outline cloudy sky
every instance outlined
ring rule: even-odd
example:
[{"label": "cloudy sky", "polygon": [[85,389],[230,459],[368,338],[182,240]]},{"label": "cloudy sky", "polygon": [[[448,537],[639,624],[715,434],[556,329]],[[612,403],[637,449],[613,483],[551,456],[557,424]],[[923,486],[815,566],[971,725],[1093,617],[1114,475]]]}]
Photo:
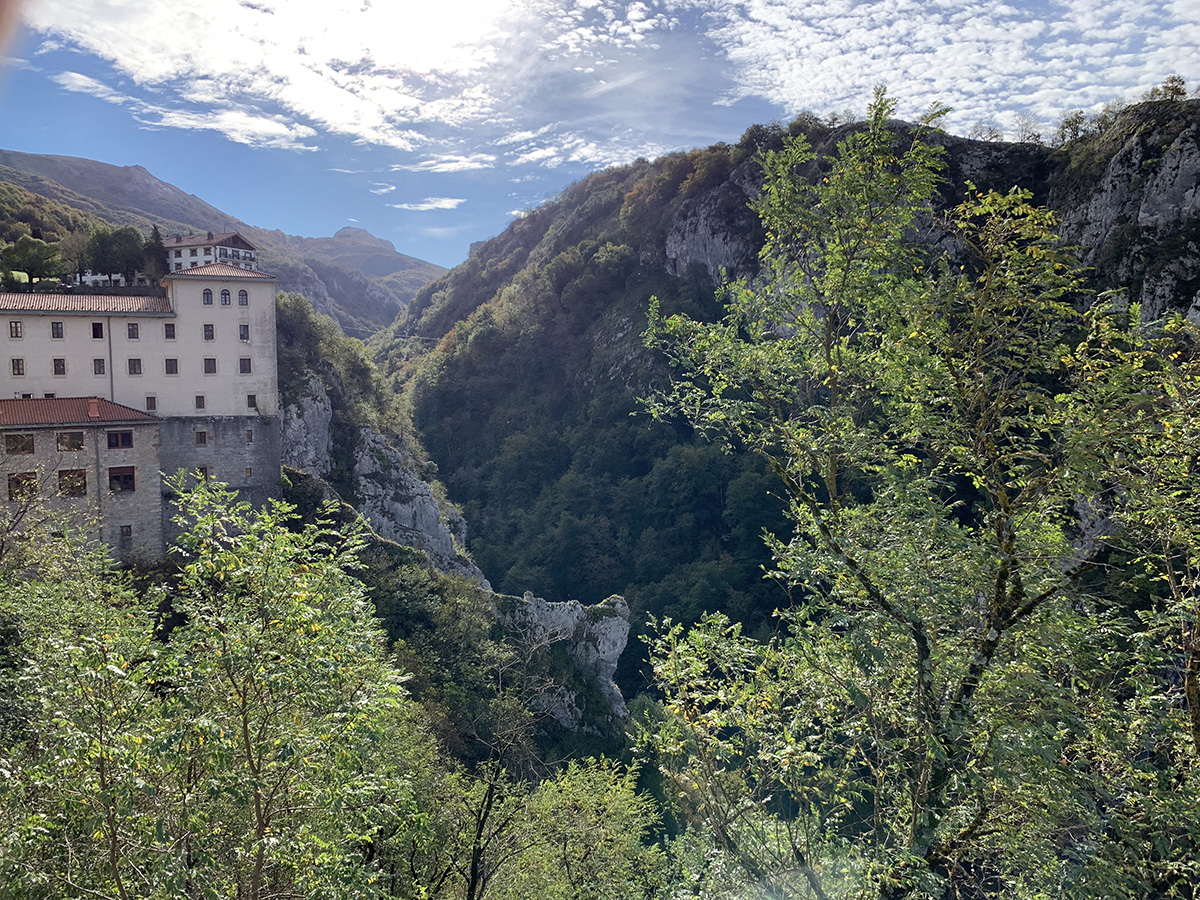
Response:
[{"label": "cloudy sky", "polygon": [[1200,2],[1196,0],[639,0],[211,0],[195,4],[152,0],[26,0],[0,83],[5,149],[88,157],[119,165],[136,165],[254,225],[310,236],[328,235],[351,223],[393,241],[399,251],[450,266],[464,259],[471,242],[499,233],[510,219],[593,169],[723,140],[734,142],[751,123],[791,119],[804,108],[822,114],[862,109],[874,85],[885,83],[908,117],[939,101],[954,108],[949,128],[962,134],[985,120],[1010,129],[1016,114],[1035,115],[1051,130],[1064,111],[1136,96],[1173,73],[1200,74]]}]

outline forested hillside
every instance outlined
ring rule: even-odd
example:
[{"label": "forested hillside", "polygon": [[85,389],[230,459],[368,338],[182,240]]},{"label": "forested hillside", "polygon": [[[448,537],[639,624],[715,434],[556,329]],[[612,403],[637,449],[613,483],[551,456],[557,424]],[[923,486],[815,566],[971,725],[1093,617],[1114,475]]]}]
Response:
[{"label": "forested hillside", "polygon": [[[520,219],[444,278],[426,287],[375,348],[400,389],[451,498],[463,506],[469,525],[470,549],[496,588],[593,601],[620,590],[639,616],[664,613],[689,622],[704,610],[722,609],[751,629],[770,629],[772,610],[790,602],[783,587],[763,580],[762,530],[786,534],[780,485],[759,458],[718,448],[679,423],[653,423],[637,402],[669,377],[664,361],[641,344],[649,298],[656,295],[664,315],[676,311],[711,320],[721,309],[713,294],[723,275],[754,277],[764,233],[747,205],[760,185],[759,150],[779,148],[786,133],[808,135],[819,156],[800,170],[810,180],[822,177],[821,157],[854,128],[830,129],[812,117],[801,117],[788,128],[755,126],[734,146],[720,145],[596,173]],[[946,147],[945,168],[932,207],[938,212],[960,201],[969,181],[981,190],[1021,185],[1058,212],[1067,243],[1081,242],[1093,289],[1124,288],[1155,311],[1189,308],[1200,272],[1194,180],[1200,164],[1196,143],[1200,101],[1162,101],[1135,106],[1063,137],[1059,146],[972,141],[938,132],[930,139]],[[929,246],[946,242],[937,214],[916,223]]]}]

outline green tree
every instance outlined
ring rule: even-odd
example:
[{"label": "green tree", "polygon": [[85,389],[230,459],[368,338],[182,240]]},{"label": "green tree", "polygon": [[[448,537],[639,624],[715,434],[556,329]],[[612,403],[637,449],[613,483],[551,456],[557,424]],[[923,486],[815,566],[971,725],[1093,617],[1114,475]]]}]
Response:
[{"label": "green tree", "polygon": [[[653,639],[655,677],[675,718],[657,729],[657,748],[687,820],[704,828],[720,855],[780,896],[931,897],[1038,896],[1077,893],[1142,896],[1129,874],[1159,852],[1143,841],[1120,864],[1092,851],[1119,817],[1112,811],[1155,775],[1138,763],[1165,732],[1144,723],[1129,729],[1128,692],[1163,688],[1135,677],[1128,620],[1095,597],[1088,578],[1104,549],[1102,503],[1131,434],[1153,431],[1161,409],[1143,354],[1128,352],[1102,305],[1085,318],[1074,308],[1081,277],[1055,243],[1052,216],[1029,205],[1027,193],[974,193],[945,218],[953,247],[938,261],[923,260],[906,240],[935,187],[939,156],[928,140],[937,113],[900,137],[886,126],[894,105],[879,93],[865,128],[844,140],[813,182],[796,173],[814,157],[802,139],[764,156],[765,185],[756,206],[768,233],[761,280],[727,287],[727,316],[713,325],[652,313],[648,342],[668,353],[678,376],[651,404],[658,416],[684,416],[707,433],[765,456],[786,487],[794,534],[770,537],[778,577],[794,591],[775,640],[749,641],[723,616],[710,616],[690,632],[665,622]],[[1185,827],[1175,862],[1193,846]]]},{"label": "green tree", "polygon": [[169,269],[168,253],[161,233],[156,223],[152,228],[150,236],[146,240],[144,246],[144,268],[147,276],[152,280],[158,280],[168,273]]},{"label": "green tree", "polygon": [[121,263],[117,253],[113,231],[106,226],[100,226],[93,230],[89,236],[85,249],[85,256],[87,268],[94,273],[106,276],[111,284],[112,276],[121,272]]},{"label": "green tree", "polygon": [[143,269],[146,263],[146,256],[144,240],[140,232],[134,226],[123,226],[112,233],[112,242],[113,264],[117,267],[116,271],[121,274],[127,287],[133,285],[137,272]]},{"label": "green tree", "polygon": [[22,272],[28,276],[29,289],[33,290],[35,280],[57,273],[59,265],[58,246],[24,234],[12,245],[4,249],[0,263],[4,270]]}]

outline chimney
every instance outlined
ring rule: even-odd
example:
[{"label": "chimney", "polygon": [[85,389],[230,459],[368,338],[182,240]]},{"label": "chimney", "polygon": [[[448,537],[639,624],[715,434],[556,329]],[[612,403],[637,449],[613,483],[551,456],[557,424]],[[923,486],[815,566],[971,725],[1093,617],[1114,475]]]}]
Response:
[{"label": "chimney", "polygon": [[208,231],[207,234],[207,239],[211,241],[214,237],[214,233],[212,231]]},{"label": "chimney", "polygon": [[181,235],[176,234],[174,237],[175,242],[177,243],[181,243],[182,239]]},{"label": "chimney", "polygon": [[88,398],[88,418],[92,420],[100,419],[100,415],[98,407],[98,398],[93,396]]}]

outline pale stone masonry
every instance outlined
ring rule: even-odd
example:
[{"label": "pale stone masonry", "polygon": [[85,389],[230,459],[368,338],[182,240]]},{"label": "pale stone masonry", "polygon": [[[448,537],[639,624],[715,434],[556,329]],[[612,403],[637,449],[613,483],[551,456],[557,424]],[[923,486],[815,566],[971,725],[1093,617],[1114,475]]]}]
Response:
[{"label": "pale stone masonry", "polygon": [[[101,470],[94,475],[105,540],[123,557],[161,555],[172,536],[170,503],[163,504],[159,472],[196,471],[229,484],[250,502],[261,503],[278,490],[280,461],[280,416],[276,357],[275,298],[276,278],[253,269],[253,247],[237,234],[178,241],[180,247],[211,247],[213,252],[238,250],[237,264],[215,262],[173,271],[162,279],[166,297],[70,294],[0,293],[0,397],[22,402],[91,397],[147,418],[156,433],[153,441],[139,439],[133,464],[139,472],[134,498],[120,497],[122,511],[136,506],[138,511],[120,520],[127,533],[113,532],[116,501]],[[18,412],[2,427],[5,436],[31,433]],[[5,453],[6,470],[24,464]],[[46,429],[78,423],[44,422]],[[140,454],[152,444],[153,458]],[[32,411],[25,418],[35,420],[42,414]]]}]

